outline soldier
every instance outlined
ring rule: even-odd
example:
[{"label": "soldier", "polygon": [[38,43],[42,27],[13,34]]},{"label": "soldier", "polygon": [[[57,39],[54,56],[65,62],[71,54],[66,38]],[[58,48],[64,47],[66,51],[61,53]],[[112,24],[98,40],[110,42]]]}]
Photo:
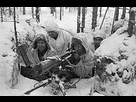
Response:
[{"label": "soldier", "polygon": [[103,39],[104,40],[105,39],[105,35],[103,31],[101,30],[97,30],[96,33],[95,31],[93,35],[94,41],[95,50],[99,47]]},{"label": "soldier", "polygon": [[71,48],[71,49],[76,51],[77,52],[73,54],[69,60],[71,63],[71,65],[69,65],[73,68],[71,68],[74,73],[79,77],[84,78],[88,78],[93,76],[94,59],[94,55],[90,48],[89,47],[87,42],[87,38],[88,37],[84,36],[84,33],[80,33],[74,36],[73,37],[70,44]]},{"label": "soldier", "polygon": [[21,73],[22,75],[30,78],[32,76],[28,75],[31,73],[28,73],[30,69],[33,69],[33,71],[40,71],[40,72],[42,71],[42,67],[40,65],[41,62],[47,59],[45,58],[47,57],[51,57],[57,54],[57,52],[50,46],[46,40],[45,35],[43,34],[38,34],[35,36],[35,40],[33,41],[33,45],[28,48],[27,51],[27,55],[30,62],[31,63],[30,66],[27,67],[27,68],[23,66],[21,68]]},{"label": "soldier", "polygon": [[65,53],[70,42],[73,35],[72,33],[66,31],[66,30],[59,28],[59,27],[55,22],[51,21],[47,21],[44,23],[44,27],[47,32],[47,38],[50,45],[57,51],[57,55],[61,55]]}]

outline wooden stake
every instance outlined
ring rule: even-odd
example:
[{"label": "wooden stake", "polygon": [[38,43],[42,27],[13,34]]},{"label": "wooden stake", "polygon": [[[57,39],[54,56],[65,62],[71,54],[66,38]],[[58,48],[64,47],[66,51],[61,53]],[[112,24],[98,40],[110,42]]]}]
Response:
[{"label": "wooden stake", "polygon": [[108,6],[107,8],[104,15],[102,22],[99,29],[101,29],[105,18],[108,10],[109,8]]},{"label": "wooden stake", "polygon": [[14,10],[14,28],[15,34],[16,46],[17,50],[16,51],[18,54],[18,40],[17,36],[16,23],[16,15],[15,6],[13,10]]}]

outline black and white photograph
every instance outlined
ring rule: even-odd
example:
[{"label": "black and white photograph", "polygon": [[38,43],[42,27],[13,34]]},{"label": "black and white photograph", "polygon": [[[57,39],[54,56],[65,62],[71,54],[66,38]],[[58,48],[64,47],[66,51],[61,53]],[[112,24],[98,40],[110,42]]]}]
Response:
[{"label": "black and white photograph", "polygon": [[0,96],[136,96],[136,23],[136,7],[0,7]]}]

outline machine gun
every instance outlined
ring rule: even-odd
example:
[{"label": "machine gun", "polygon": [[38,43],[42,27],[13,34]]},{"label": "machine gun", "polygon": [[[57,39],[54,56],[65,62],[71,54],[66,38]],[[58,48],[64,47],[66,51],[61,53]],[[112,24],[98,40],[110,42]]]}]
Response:
[{"label": "machine gun", "polygon": [[[48,63],[45,69],[46,70],[43,70],[41,74],[37,75],[36,74],[32,77],[35,78],[41,76],[48,71],[54,67],[57,67],[57,69],[60,65],[61,67],[61,65],[64,61],[68,61],[68,58],[74,53],[76,52],[72,50],[73,51],[70,51],[65,54],[61,56],[57,59],[51,59],[49,63],[49,65]],[[57,85],[60,87],[58,87],[61,92],[63,95],[64,97],[66,94],[63,89],[63,86],[61,82],[63,82],[60,80],[59,79],[57,75],[54,77],[55,74],[53,73],[50,79],[49,77],[46,81],[45,79],[45,82],[40,81],[42,82],[39,82],[39,83],[43,82],[41,83],[43,84],[36,86],[38,87],[35,87],[32,89],[25,92],[25,94],[29,95],[30,93],[37,89],[41,87],[44,87],[48,85],[54,81],[54,82],[58,82],[56,83],[60,85]],[[59,84],[61,83],[61,85]]]},{"label": "machine gun", "polygon": [[23,93],[28,95],[35,90],[41,87],[44,87],[51,83],[51,80],[49,78],[46,82],[36,87],[32,88],[32,89],[25,92],[26,93]]},{"label": "machine gun", "polygon": [[[45,68],[42,68],[42,72],[39,74],[35,71],[36,72],[32,75],[34,80],[35,79],[36,79],[43,75],[47,72],[51,70],[53,68],[57,68],[57,70],[60,70],[58,68],[60,68],[62,63],[65,61],[67,62],[65,63],[70,63],[68,59],[70,57],[71,57],[72,54],[76,52],[75,50],[71,50],[67,52],[63,55],[59,57],[53,58],[51,57],[47,58],[49,62],[43,67]],[[34,70],[36,69],[31,69]]]},{"label": "machine gun", "polygon": [[57,84],[58,84],[57,89],[59,89],[64,97],[66,94],[64,88],[62,84],[62,81],[58,79],[59,78],[55,75],[54,75],[50,78],[49,78],[43,82],[37,83],[33,86],[35,87],[25,92],[24,94],[28,95],[32,92],[41,87],[44,87],[54,82]]}]

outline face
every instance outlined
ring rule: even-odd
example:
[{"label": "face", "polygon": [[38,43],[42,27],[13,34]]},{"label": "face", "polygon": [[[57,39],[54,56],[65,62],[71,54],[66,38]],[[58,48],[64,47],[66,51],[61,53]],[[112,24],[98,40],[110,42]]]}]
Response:
[{"label": "face", "polygon": [[97,38],[94,38],[94,42],[95,46],[99,47],[101,42],[103,39],[99,37],[95,37]]},{"label": "face", "polygon": [[81,55],[85,52],[83,51],[84,47],[82,45],[78,44],[79,45],[74,45],[74,50],[76,50],[79,55]]},{"label": "face", "polygon": [[45,41],[41,40],[40,40],[38,41],[37,42],[37,48],[41,51],[42,51],[46,48],[46,44]]},{"label": "face", "polygon": [[56,40],[58,36],[58,33],[54,31],[48,31],[49,36],[55,39]]}]

